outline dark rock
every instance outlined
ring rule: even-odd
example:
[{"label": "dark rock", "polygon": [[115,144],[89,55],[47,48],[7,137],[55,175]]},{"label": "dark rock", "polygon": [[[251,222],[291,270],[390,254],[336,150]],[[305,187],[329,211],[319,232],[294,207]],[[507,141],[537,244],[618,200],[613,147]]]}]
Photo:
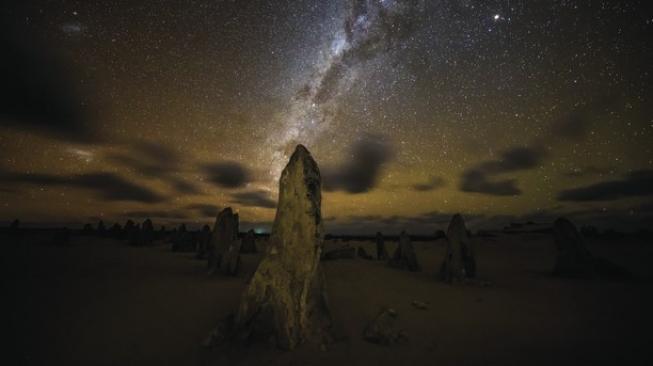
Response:
[{"label": "dark rock", "polygon": [[381,232],[377,232],[376,237],[376,244],[377,260],[386,260],[390,257],[389,256],[384,243],[384,239],[382,234]]},{"label": "dark rock", "polygon": [[434,240],[437,240],[446,238],[446,233],[442,230],[437,230],[434,235]]},{"label": "dark rock", "polygon": [[554,223],[554,238],[557,251],[556,262],[554,269],[554,274],[563,277],[576,277],[593,278],[598,277],[624,279],[631,278],[630,272],[618,265],[604,258],[597,258],[593,257],[586,247],[584,239],[580,234],[573,223],[564,218],[558,218]]},{"label": "dark rock", "polygon": [[9,229],[15,231],[19,230],[20,226],[20,221],[18,219],[14,219],[16,220],[13,220],[9,227]]},{"label": "dark rock", "polygon": [[422,270],[418,262],[413,245],[412,244],[409,235],[404,231],[400,235],[399,242],[398,246],[388,264],[393,267],[405,270],[416,272]]},{"label": "dark rock", "polygon": [[122,237],[123,239],[127,239],[129,240],[132,236],[132,231],[135,230],[135,223],[131,220],[127,220],[123,228],[123,232]]},{"label": "dark rock", "polygon": [[599,232],[597,228],[594,226],[588,225],[586,225],[581,227],[580,231],[583,237],[588,238],[594,238],[599,236]]},{"label": "dark rock", "polygon": [[330,250],[323,253],[320,260],[326,260],[347,259],[354,259],[356,256],[356,248],[352,247],[347,244],[340,248]]},{"label": "dark rock", "polygon": [[182,223],[173,235],[171,240],[172,244],[171,249],[174,252],[191,252],[195,251],[195,243],[193,239],[193,235],[187,230],[186,225]]},{"label": "dark rock", "polygon": [[196,257],[198,259],[206,259],[207,255],[207,251],[211,237],[211,230],[208,225],[204,225],[198,236],[198,247]]},{"label": "dark rock", "polygon": [[109,236],[114,239],[120,239],[122,235],[122,228],[120,224],[116,223],[115,222],[109,230]]},{"label": "dark rock", "polygon": [[242,243],[241,249],[241,253],[257,253],[256,242],[256,237],[254,231],[255,230],[250,229],[243,238]]},{"label": "dark rock", "polygon": [[373,260],[374,258],[366,252],[364,248],[362,247],[358,247],[357,252],[358,257],[368,260]]},{"label": "dark rock", "polygon": [[470,279],[476,277],[476,265],[473,248],[462,215],[456,214],[452,218],[447,231],[447,246],[444,260],[441,266],[440,273],[441,280],[451,283],[455,281],[462,281],[466,279]]},{"label": "dark rock", "polygon": [[363,333],[363,338],[367,341],[375,344],[387,346],[395,344],[406,338],[402,331],[401,332],[394,329],[394,324],[397,317],[397,314],[395,310],[385,308],[374,319],[374,320],[367,325]]},{"label": "dark rock", "polygon": [[154,239],[154,228],[151,220],[149,218],[145,220],[141,226],[140,239],[139,237],[140,243],[140,245],[150,245],[153,243]]},{"label": "dark rock", "polygon": [[136,246],[140,245],[141,241],[140,240],[140,234],[141,228],[140,230],[140,225],[134,225],[128,232],[127,237],[129,246]]},{"label": "dark rock", "polygon": [[278,347],[285,349],[293,349],[304,342],[309,341],[321,344],[330,340],[330,331],[331,321],[326,299],[326,294],[323,274],[318,264],[323,244],[323,227],[321,213],[321,179],[318,167],[308,151],[299,144],[280,177],[278,207],[266,252],[243,295],[235,321],[234,330],[240,340],[273,339]]},{"label": "dark rock", "polygon": [[100,220],[97,226],[97,235],[101,237],[107,236],[106,235],[106,228],[102,220]]},{"label": "dark rock", "polygon": [[85,236],[90,236],[94,234],[94,230],[91,224],[89,223],[88,223],[83,226],[82,232],[81,234]]},{"label": "dark rock", "polygon": [[[232,208],[227,207],[217,215],[213,230],[211,239],[207,248],[208,268],[209,274],[214,274],[217,270],[222,269],[224,274],[232,274],[232,268],[237,268],[240,261],[239,255],[239,251],[235,253],[231,252],[235,246],[240,246],[238,239],[238,216],[233,214]],[[223,258],[227,252],[229,252],[228,258]],[[221,268],[226,261],[227,263],[226,268]]]}]

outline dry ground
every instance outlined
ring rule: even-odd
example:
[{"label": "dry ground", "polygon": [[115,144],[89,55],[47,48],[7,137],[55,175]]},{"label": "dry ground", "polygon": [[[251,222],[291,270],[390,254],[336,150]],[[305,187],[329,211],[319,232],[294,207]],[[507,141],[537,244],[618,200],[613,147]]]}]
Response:
[{"label": "dry ground", "polygon": [[[206,277],[204,262],[194,260],[190,254],[171,253],[166,246],[131,248],[123,242],[106,239],[75,237],[68,248],[33,244],[26,239],[21,245],[5,243],[1,262],[4,272],[3,318],[7,352],[3,352],[12,365],[299,365],[561,365],[653,365],[652,337],[653,321],[653,243],[590,242],[591,250],[629,268],[640,277],[636,282],[622,282],[560,279],[549,276],[555,255],[551,238],[540,234],[519,234],[487,239],[475,238],[479,277],[492,283],[489,287],[451,286],[438,282],[435,276],[444,252],[443,241],[415,243],[423,272],[411,273],[389,268],[380,262],[357,259],[324,262],[338,341],[323,352],[309,346],[294,352],[280,352],[265,344],[248,347],[224,347],[207,351],[198,345],[219,320],[235,308],[249,272],[255,268],[259,255],[243,255],[245,271],[237,278]],[[368,321],[385,305],[398,310],[397,328],[407,332],[407,342],[389,348],[367,343],[360,336]],[[429,302],[428,311],[411,307],[412,300]],[[374,254],[373,243],[350,242],[364,247]],[[387,243],[391,254],[396,244]]]}]

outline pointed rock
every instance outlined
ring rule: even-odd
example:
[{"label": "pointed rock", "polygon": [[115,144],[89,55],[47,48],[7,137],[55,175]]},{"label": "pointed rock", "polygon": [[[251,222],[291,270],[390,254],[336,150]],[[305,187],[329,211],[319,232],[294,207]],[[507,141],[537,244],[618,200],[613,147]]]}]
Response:
[{"label": "pointed rock", "polygon": [[[238,268],[240,262],[239,251],[240,242],[238,240],[238,215],[234,215],[231,207],[227,207],[220,212],[217,216],[212,233],[211,241],[209,243],[207,253],[209,274],[212,274],[219,270],[226,274],[235,274]],[[239,250],[234,253],[236,244]]]},{"label": "pointed rock", "polygon": [[558,218],[554,223],[553,231],[557,251],[556,262],[554,270],[555,275],[566,277],[584,277],[591,278],[596,277],[618,279],[629,279],[633,276],[628,270],[604,258],[593,257],[586,247],[584,239],[572,222],[564,218]]},{"label": "pointed rock", "polygon": [[211,230],[208,225],[204,225],[198,236],[198,246],[196,256],[197,259],[207,259],[207,252],[208,248],[211,238]]},{"label": "pointed rock", "polygon": [[154,229],[152,221],[149,218],[145,220],[141,226],[140,243],[140,245],[150,245],[153,243],[154,239]]},{"label": "pointed rock", "polygon": [[393,267],[414,272],[420,271],[421,269],[416,256],[414,248],[411,242],[408,234],[404,230],[400,235],[399,242],[398,246],[388,264]]},{"label": "pointed rock", "polygon": [[306,341],[323,342],[329,339],[330,317],[327,305],[324,280],[319,263],[323,242],[323,230],[321,212],[321,179],[318,167],[306,148],[299,144],[280,177],[278,206],[268,246],[265,254],[243,295],[234,323],[234,332],[238,338],[248,340],[273,338],[279,348],[291,350]]},{"label": "pointed rock", "polygon": [[377,260],[387,260],[389,257],[384,243],[384,239],[382,234],[381,232],[377,232],[376,237],[376,244]]},{"label": "pointed rock", "polygon": [[451,220],[447,232],[447,244],[445,258],[441,266],[440,272],[440,276],[442,280],[450,283],[454,281],[459,281],[476,277],[476,266],[473,248],[463,219],[460,214],[455,214]]}]

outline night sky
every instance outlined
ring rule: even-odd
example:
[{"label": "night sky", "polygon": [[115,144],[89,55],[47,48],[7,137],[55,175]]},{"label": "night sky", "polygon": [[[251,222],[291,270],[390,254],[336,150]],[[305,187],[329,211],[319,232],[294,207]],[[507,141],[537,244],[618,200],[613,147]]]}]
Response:
[{"label": "night sky", "polygon": [[274,216],[278,177],[296,143],[305,144],[319,164],[323,177],[323,213],[328,231],[369,233],[376,230],[427,233],[446,225],[452,213],[462,212],[473,227],[504,225],[514,220],[548,221],[562,214],[582,223],[636,229],[653,223],[653,103],[652,98],[653,14],[643,1],[475,1],[471,0],[143,1],[58,1],[3,2],[0,113],[0,219],[49,224],[152,218],[157,223],[211,223],[218,209],[230,205],[240,213],[241,228],[268,227]]}]

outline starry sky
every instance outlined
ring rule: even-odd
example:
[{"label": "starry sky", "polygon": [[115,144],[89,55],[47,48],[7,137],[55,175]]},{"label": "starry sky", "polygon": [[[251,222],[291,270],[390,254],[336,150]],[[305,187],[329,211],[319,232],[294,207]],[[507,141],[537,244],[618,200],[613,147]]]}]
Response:
[{"label": "starry sky", "polygon": [[152,218],[156,223],[210,223],[219,209],[230,205],[240,213],[241,227],[268,227],[274,216],[279,175],[297,143],[305,144],[319,164],[323,178],[323,213],[328,231],[355,233],[408,231],[427,234],[446,225],[452,213],[462,212],[473,227],[501,226],[516,220],[547,221],[563,214],[581,222],[634,229],[653,223],[653,106],[652,102],[653,14],[643,1],[306,0],[50,1],[10,1],[2,3],[2,90],[0,98],[0,219],[49,224]]}]

